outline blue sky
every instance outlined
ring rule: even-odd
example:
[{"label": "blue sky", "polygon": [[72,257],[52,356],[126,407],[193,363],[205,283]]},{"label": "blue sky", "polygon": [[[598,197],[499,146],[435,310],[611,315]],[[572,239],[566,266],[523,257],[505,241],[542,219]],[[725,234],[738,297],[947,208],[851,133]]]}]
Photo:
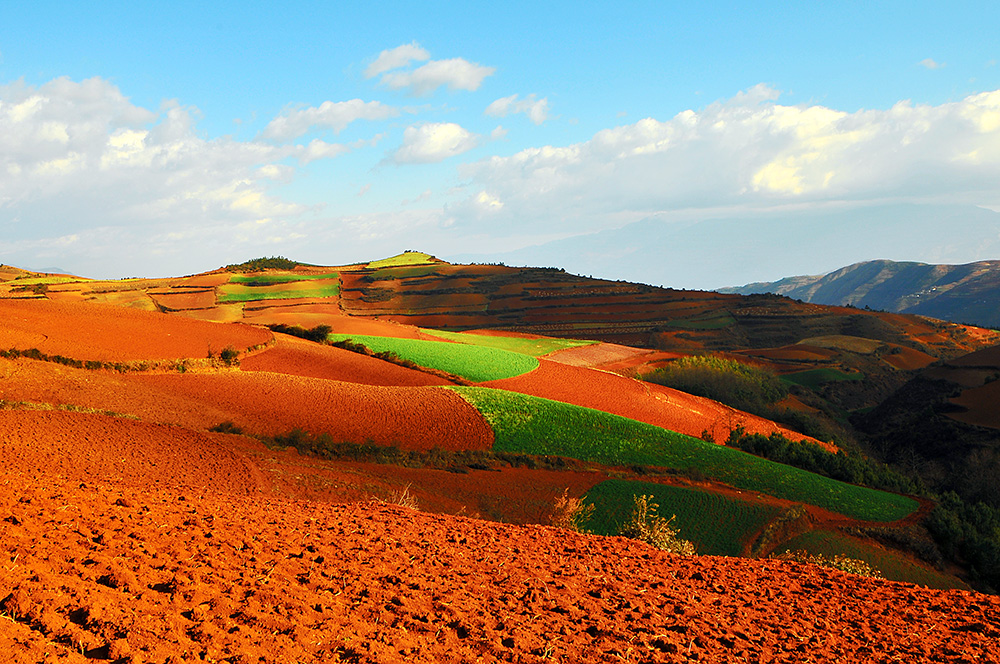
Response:
[{"label": "blue sky", "polygon": [[36,3],[0,5],[0,261],[32,267],[57,266],[94,277],[191,273],[259,255],[279,254],[316,263],[353,262],[416,247],[440,255],[491,255],[654,218],[684,224],[699,215],[893,201],[971,204],[1000,210],[1000,49],[995,34],[1000,8],[996,3],[793,3],[468,3],[325,3]]}]

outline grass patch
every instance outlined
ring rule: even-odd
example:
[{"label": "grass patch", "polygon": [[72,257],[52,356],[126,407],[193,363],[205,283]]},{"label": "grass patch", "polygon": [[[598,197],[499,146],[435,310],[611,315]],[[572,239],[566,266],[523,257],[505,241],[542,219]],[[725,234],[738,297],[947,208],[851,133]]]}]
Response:
[{"label": "grass patch", "polygon": [[445,342],[362,335],[332,334],[327,338],[332,342],[349,340],[362,345],[374,352],[391,352],[418,365],[452,374],[473,382],[481,382],[512,377],[526,373],[538,367],[538,360],[529,356],[500,349]]},{"label": "grass patch", "polygon": [[679,536],[694,542],[699,553],[709,555],[740,556],[758,532],[784,512],[781,508],[747,501],[741,501],[706,491],[640,481],[608,480],[592,488],[585,496],[585,501],[594,505],[594,514],[584,526],[598,534],[615,535],[628,518],[637,495],[651,495],[659,507],[660,514],[667,518],[675,514],[674,526],[679,530]]},{"label": "grass patch", "polygon": [[337,279],[340,274],[335,272],[318,275],[282,274],[233,275],[230,279],[230,283],[247,285],[248,286],[263,286],[276,284],[289,283],[304,281]]},{"label": "grass patch", "polygon": [[857,519],[877,521],[895,521],[918,510],[919,504],[911,498],[863,487],[851,485],[658,427],[601,411],[502,390],[473,387],[452,387],[482,413],[495,431],[495,450],[541,455],[556,455],[614,466],[638,465],[697,470],[706,477],[738,488],[817,506]]},{"label": "grass patch", "polygon": [[794,383],[803,386],[812,390],[817,390],[825,383],[840,381],[858,381],[863,380],[864,376],[862,373],[849,373],[830,368],[818,368],[786,374],[780,376],[781,380],[790,383]]},{"label": "grass patch", "polygon": [[395,256],[370,262],[367,267],[371,269],[377,269],[387,267],[418,265],[428,264],[433,262],[433,256],[422,252],[410,251],[406,251]]},{"label": "grass patch", "polygon": [[863,561],[872,567],[878,569],[887,580],[915,583],[937,589],[952,589],[965,587],[955,579],[918,565],[902,555],[836,532],[815,530],[795,537],[779,546],[776,552],[801,550],[813,555],[822,555],[829,558],[839,555]]},{"label": "grass patch", "polygon": [[[269,300],[309,298],[325,298],[337,296],[340,291],[339,283],[331,284],[293,290],[269,290],[270,286],[251,286],[240,284],[227,284],[219,287],[219,293],[217,297],[218,303],[246,302]],[[282,284],[274,284],[278,287]]]},{"label": "grass patch", "polygon": [[430,329],[421,329],[424,333],[455,342],[505,350],[535,357],[539,357],[556,351],[599,343],[595,341],[547,338],[537,339],[528,339],[512,337],[469,334]]}]

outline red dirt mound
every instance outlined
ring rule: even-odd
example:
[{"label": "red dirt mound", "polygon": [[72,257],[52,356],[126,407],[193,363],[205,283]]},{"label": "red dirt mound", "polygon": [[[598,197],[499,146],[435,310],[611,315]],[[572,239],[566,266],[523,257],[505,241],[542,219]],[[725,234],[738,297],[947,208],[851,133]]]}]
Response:
[{"label": "red dirt mound", "polygon": [[213,374],[156,374],[127,376],[125,381],[187,401],[196,409],[189,414],[177,413],[175,417],[187,426],[211,426],[220,422],[205,422],[203,413],[218,413],[252,434],[283,434],[296,427],[315,433],[329,433],[334,440],[361,443],[368,441],[412,450],[447,449],[489,449],[494,441],[492,431],[479,412],[453,391],[432,387],[383,387],[272,373],[231,371]]},{"label": "red dirt mound", "polygon": [[26,475],[7,470],[0,477],[0,538],[4,543],[0,573],[0,649],[15,662],[115,660],[119,662],[214,661],[245,662],[516,662],[548,660],[566,662],[673,661],[864,662],[983,662],[1000,660],[1000,599],[962,591],[933,591],[790,563],[708,557],[680,558],[629,540],[578,535],[549,527],[507,525],[420,513],[400,507],[372,504],[339,506],[134,489],[74,481],[32,482]]},{"label": "red dirt mound", "polygon": [[42,473],[89,481],[93,479],[135,486],[182,486],[208,488],[221,493],[259,494],[263,478],[259,470],[231,447],[233,443],[225,436],[95,414],[60,411],[0,410],[0,455],[5,469],[35,476]]},{"label": "red dirt mound", "polygon": [[724,441],[735,426],[741,426],[749,433],[769,434],[776,432],[793,440],[805,440],[831,449],[829,445],[778,425],[768,420],[736,410],[712,400],[695,396],[669,388],[602,371],[561,364],[540,358],[540,366],[535,371],[512,378],[488,382],[481,385],[514,391],[596,409],[637,420],[696,437],[707,431],[718,441]]},{"label": "red dirt mound", "polygon": [[268,330],[244,325],[223,325],[116,306],[81,302],[54,302],[42,300],[25,301],[0,299],[0,348],[36,348],[49,355],[60,355],[81,360],[96,360],[113,362],[207,357],[209,349],[216,353],[229,346],[242,349],[266,343],[273,337]]},{"label": "red dirt mound", "polygon": [[241,361],[241,369],[248,371],[263,371],[373,385],[394,386],[413,386],[446,385],[448,381],[429,374],[342,349],[318,344],[286,335],[276,334],[277,345]]}]

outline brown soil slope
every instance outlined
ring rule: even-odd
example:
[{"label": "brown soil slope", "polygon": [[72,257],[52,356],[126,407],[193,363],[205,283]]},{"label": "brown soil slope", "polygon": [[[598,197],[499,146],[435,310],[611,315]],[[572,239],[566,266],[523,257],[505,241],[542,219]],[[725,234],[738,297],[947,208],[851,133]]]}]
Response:
[{"label": "brown soil slope", "polygon": [[0,476],[0,611],[0,651],[12,662],[84,662],[95,659],[139,663],[193,661],[264,662],[520,662],[549,660],[571,662],[847,662],[1000,662],[1000,599],[962,591],[934,591],[788,563],[707,557],[677,557],[629,540],[579,535],[543,526],[515,526],[423,513],[378,503],[341,506],[193,492],[136,489],[54,478],[41,483],[22,473],[5,469]]},{"label": "brown soil slope", "polygon": [[83,302],[55,302],[44,300],[22,300],[0,299],[0,349],[16,348],[21,350],[35,348],[49,355],[60,355],[79,360],[95,360],[113,362],[190,358],[206,358],[210,352],[217,353],[230,346],[240,350],[266,343],[273,337],[268,330],[244,325],[222,325],[124,307]]}]

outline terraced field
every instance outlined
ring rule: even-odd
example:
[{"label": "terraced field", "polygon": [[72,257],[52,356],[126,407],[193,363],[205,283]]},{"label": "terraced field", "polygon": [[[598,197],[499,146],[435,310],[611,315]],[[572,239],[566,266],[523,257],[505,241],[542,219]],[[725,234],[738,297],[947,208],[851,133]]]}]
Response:
[{"label": "terraced field", "polygon": [[771,522],[784,512],[783,508],[749,500],[741,500],[702,490],[649,482],[618,480],[605,480],[587,492],[586,502],[596,507],[593,516],[587,525],[595,533],[614,536],[630,516],[636,495],[651,495],[659,507],[658,514],[664,518],[676,517],[673,526],[679,530],[679,537],[692,541],[700,554],[737,556],[745,555],[757,535]]},{"label": "terraced field", "polygon": [[424,329],[424,333],[450,341],[505,350],[535,357],[539,357],[558,351],[596,344],[596,341],[561,339],[544,337],[528,338],[516,336],[497,336],[486,334],[476,334],[460,333],[429,329]]},{"label": "terraced field", "polygon": [[610,466],[645,465],[697,471],[709,478],[745,490],[761,492],[778,498],[809,504],[860,520],[893,521],[903,518],[917,510],[920,504],[908,497],[847,484],[657,427],[600,411],[492,388],[452,387],[478,409],[492,426],[495,436],[494,450],[558,456],[601,463]]},{"label": "terraced field", "polygon": [[538,367],[538,360],[531,356],[491,347],[444,342],[361,335],[332,334],[328,337],[330,341],[350,341],[364,346],[375,352],[391,352],[418,365],[456,375],[473,382],[481,382],[513,377],[532,371]]}]

